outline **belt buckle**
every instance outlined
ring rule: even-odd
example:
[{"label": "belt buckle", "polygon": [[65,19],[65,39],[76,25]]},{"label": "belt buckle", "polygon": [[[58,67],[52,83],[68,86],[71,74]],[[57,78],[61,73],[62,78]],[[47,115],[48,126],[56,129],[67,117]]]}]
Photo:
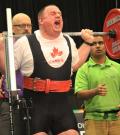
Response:
[{"label": "belt buckle", "polygon": [[34,79],[33,77],[32,83],[32,87],[33,91],[37,91],[37,89],[35,85],[36,81],[40,79],[41,78],[36,77]]},{"label": "belt buckle", "polygon": [[104,112],[104,114],[103,118],[106,119],[108,118],[108,114],[110,114],[108,112]]}]

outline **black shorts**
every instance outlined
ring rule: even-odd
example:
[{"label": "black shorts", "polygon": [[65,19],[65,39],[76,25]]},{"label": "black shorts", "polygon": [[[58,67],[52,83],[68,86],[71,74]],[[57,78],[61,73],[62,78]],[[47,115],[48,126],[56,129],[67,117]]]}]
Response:
[{"label": "black shorts", "polygon": [[62,132],[66,131],[70,129],[74,129],[78,131],[77,124],[77,122],[70,103],[68,93],[51,93],[47,94],[43,93],[36,93],[34,96],[33,100],[32,121],[32,126],[33,134],[40,132],[44,132],[48,133],[50,131],[54,134],[58,134]]}]

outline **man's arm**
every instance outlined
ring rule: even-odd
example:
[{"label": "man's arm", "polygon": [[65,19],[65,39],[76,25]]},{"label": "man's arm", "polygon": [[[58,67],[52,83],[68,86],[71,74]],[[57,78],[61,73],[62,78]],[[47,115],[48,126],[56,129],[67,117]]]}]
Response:
[{"label": "man's arm", "polygon": [[107,93],[107,89],[105,84],[97,84],[99,85],[92,87],[94,86],[88,87],[90,86],[89,81],[89,77],[88,70],[87,65],[88,67],[87,63],[85,64],[80,68],[79,69],[77,72],[75,79],[75,94],[79,97],[86,100],[91,98],[97,95],[101,96],[105,96]]},{"label": "man's arm", "polygon": [[78,63],[73,66],[73,71],[77,71],[77,69],[83,65],[86,61],[89,55],[90,51],[90,46],[85,43],[83,43],[78,49],[79,61],[77,62]]},{"label": "man's arm", "polygon": [[105,96],[107,94],[107,90],[105,84],[99,84],[96,88],[88,90],[86,90],[78,91],[76,94],[77,96],[87,100],[88,99],[89,99],[97,95],[101,96]]},{"label": "man's arm", "polygon": [[[88,57],[90,52],[90,47],[91,49],[90,45],[92,43],[94,38],[93,35],[93,31],[88,29],[82,29],[81,32],[81,36],[84,41],[85,41],[78,49],[79,59],[78,63],[73,66],[73,71],[76,71],[80,66],[84,64]],[[89,44],[87,43],[91,43]]]}]

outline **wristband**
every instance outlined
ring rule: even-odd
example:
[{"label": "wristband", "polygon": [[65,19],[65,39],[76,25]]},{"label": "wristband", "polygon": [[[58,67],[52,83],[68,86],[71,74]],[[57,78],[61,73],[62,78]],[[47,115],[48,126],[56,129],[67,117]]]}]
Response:
[{"label": "wristband", "polygon": [[94,43],[90,43],[85,41],[84,43],[90,46],[94,45],[92,44]]}]

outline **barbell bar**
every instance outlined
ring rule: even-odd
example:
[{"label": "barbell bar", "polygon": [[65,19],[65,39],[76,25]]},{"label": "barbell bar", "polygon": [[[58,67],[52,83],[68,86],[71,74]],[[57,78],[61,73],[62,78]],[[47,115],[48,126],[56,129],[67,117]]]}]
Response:
[{"label": "barbell bar", "polygon": [[[111,30],[108,32],[93,32],[94,37],[95,36],[98,35],[102,36],[107,35],[111,37],[111,38],[115,38],[116,37],[116,33],[115,30]],[[62,34],[66,34],[70,36],[81,36],[81,32],[65,32]]]},{"label": "barbell bar", "polygon": [[[111,38],[115,38],[116,37],[116,33],[115,30],[111,30],[108,32],[93,32],[94,37],[95,35],[99,35],[102,36],[107,35],[111,37]],[[63,32],[63,34],[66,34],[70,36],[81,36],[81,32]],[[2,36],[4,37],[8,36],[7,37],[10,37],[9,33],[7,36],[7,33],[5,32],[3,32]],[[23,34],[19,34],[21,35],[13,35],[13,37],[20,37],[25,35]],[[26,36],[28,35],[32,35],[30,34],[26,34]]]}]

